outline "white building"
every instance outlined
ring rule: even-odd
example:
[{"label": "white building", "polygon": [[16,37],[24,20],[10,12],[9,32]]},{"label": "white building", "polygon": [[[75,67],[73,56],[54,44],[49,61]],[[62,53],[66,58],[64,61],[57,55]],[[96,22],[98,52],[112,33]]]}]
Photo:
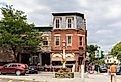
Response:
[{"label": "white building", "polygon": [[110,56],[106,56],[105,61],[105,63],[112,63],[116,62],[117,64],[121,62],[117,59],[117,57]]}]

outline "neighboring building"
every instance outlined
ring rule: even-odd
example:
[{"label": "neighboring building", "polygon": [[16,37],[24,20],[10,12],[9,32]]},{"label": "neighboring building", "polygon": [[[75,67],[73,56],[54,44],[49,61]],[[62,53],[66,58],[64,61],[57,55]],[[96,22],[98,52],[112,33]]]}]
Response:
[{"label": "neighboring building", "polygon": [[3,65],[9,62],[14,62],[15,60],[14,61],[14,56],[10,54],[13,54],[12,51],[6,49],[0,48],[0,65]]},{"label": "neighboring building", "polygon": [[36,53],[32,53],[26,52],[26,50],[21,51],[18,55],[18,61],[22,63],[31,64],[38,64],[39,63],[41,65],[45,65],[46,64],[50,65],[50,61],[51,47],[51,31],[53,27],[49,26],[48,27],[46,26],[42,27],[35,27],[35,29],[37,29],[42,37],[39,38],[43,38],[43,41],[41,45],[42,46],[38,46],[39,48],[37,52]]},{"label": "neighboring building", "polygon": [[53,17],[53,29],[51,33],[52,33],[51,36],[52,47],[51,50],[52,54],[51,55],[51,63],[55,65],[62,65],[61,62],[63,58],[63,54],[65,54],[66,64],[67,65],[73,65],[71,66],[75,65],[77,71],[78,69],[79,71],[79,66],[83,63],[84,65],[84,60],[86,56],[86,52],[87,38],[87,32],[85,22],[84,14],[78,13],[52,13]]},{"label": "neighboring building", "polygon": [[38,55],[39,59],[38,58],[39,61],[37,62],[41,65],[46,65],[44,64],[50,65],[50,61],[51,47],[51,31],[53,27],[51,26],[45,26],[43,27],[36,27],[36,29],[39,29],[40,35],[42,33],[43,42],[41,48],[40,46],[41,50],[40,50]]},{"label": "neighboring building", "polygon": [[106,56],[105,61],[105,63],[110,64],[116,62],[116,64],[119,64],[121,62],[116,58],[118,57],[114,57],[110,55],[111,56]]}]

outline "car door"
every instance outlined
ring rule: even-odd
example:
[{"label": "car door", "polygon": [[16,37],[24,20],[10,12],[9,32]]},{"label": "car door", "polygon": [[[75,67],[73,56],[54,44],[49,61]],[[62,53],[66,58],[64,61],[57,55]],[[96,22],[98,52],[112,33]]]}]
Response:
[{"label": "car door", "polygon": [[17,64],[13,64],[11,70],[12,73],[16,73],[15,72],[18,66]]},{"label": "car door", "polygon": [[2,68],[2,73],[9,73],[10,69],[9,66],[10,68],[11,64],[7,64],[3,66],[5,67]]},{"label": "car door", "polygon": [[14,64],[10,64],[6,69],[8,72],[6,73],[12,73],[13,66],[12,68],[12,65]]}]

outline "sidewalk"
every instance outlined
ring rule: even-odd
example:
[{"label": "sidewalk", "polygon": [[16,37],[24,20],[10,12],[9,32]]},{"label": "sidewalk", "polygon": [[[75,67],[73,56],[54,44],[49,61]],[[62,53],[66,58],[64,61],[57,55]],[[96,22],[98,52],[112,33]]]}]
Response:
[{"label": "sidewalk", "polygon": [[[104,74],[85,74],[85,76],[84,81],[82,81],[81,77],[80,79],[80,74],[76,72],[75,74],[75,78],[54,78],[54,73],[50,72],[41,72],[43,73],[36,74],[32,74],[24,76],[20,76],[10,75],[0,75],[0,78],[9,79],[24,80],[29,80],[26,82],[32,82],[36,81],[40,82],[110,82],[110,79],[108,75]],[[117,82],[121,82],[121,79],[117,79]],[[119,77],[121,77],[120,75]]]},{"label": "sidewalk", "polygon": [[[105,73],[104,74],[102,73],[100,74],[91,74],[87,75],[90,77],[87,79],[86,78],[84,82],[110,82],[110,75],[109,75]],[[121,82],[121,80],[120,78],[119,80],[120,77],[121,79],[121,77],[121,76],[116,76],[119,77],[119,78],[117,78],[116,82],[117,80],[117,82]]]}]

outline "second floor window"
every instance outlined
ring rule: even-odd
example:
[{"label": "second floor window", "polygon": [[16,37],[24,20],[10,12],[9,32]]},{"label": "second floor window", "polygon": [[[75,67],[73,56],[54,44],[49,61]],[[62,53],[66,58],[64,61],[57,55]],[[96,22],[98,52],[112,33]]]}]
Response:
[{"label": "second floor window", "polygon": [[79,36],[79,45],[82,46],[82,36]]},{"label": "second floor window", "polygon": [[60,44],[60,40],[59,36],[55,36],[55,46],[59,46],[60,45],[59,42]]},{"label": "second floor window", "polygon": [[42,37],[44,38],[43,41],[43,46],[48,46],[48,38],[46,37]]},{"label": "second floor window", "polygon": [[48,41],[43,41],[43,46],[47,46],[48,45]]},{"label": "second floor window", "polygon": [[72,44],[72,36],[67,36],[67,46],[71,46]]}]

